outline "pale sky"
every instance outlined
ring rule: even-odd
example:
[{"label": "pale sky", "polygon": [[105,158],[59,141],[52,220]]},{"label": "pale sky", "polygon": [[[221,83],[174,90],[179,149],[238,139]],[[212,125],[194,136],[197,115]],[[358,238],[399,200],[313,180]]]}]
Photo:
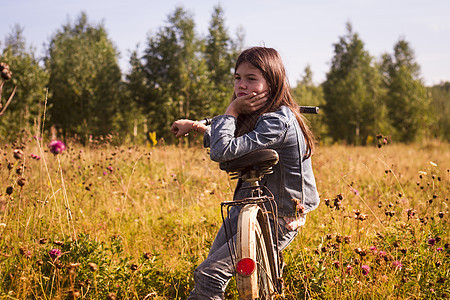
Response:
[{"label": "pale sky", "polygon": [[82,11],[86,12],[91,24],[103,24],[110,38],[121,53],[120,66],[124,72],[128,71],[130,51],[136,49],[137,43],[141,52],[145,49],[149,32],[157,32],[160,27],[166,25],[167,16],[173,13],[176,7],[181,5],[193,15],[196,25],[196,33],[206,37],[213,8],[216,4],[220,4],[224,10],[225,22],[229,33],[234,39],[237,28],[241,26],[245,33],[245,47],[256,46],[264,46],[276,48],[282,56],[292,86],[301,78],[307,65],[312,69],[314,82],[318,84],[325,80],[333,55],[333,44],[338,42],[340,37],[346,35],[346,23],[350,22],[353,28],[365,45],[365,49],[377,60],[384,53],[392,53],[394,45],[403,37],[415,52],[416,60],[421,67],[421,75],[427,86],[450,80],[450,0],[217,0],[51,0],[0,0],[2,15],[2,25],[0,29],[0,39],[2,43],[16,23],[23,27],[27,45],[36,48],[38,56],[43,54],[43,45],[48,44],[52,35],[69,21],[73,24]]}]

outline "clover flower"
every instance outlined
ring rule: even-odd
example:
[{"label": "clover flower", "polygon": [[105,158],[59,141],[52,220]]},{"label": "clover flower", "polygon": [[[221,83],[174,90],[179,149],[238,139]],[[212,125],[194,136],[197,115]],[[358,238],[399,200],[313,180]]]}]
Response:
[{"label": "clover flower", "polygon": [[370,271],[371,267],[370,269],[370,266],[366,265],[362,265],[361,267],[362,271],[362,274],[366,276]]},{"label": "clover flower", "polygon": [[13,193],[14,189],[12,186],[8,186],[6,189],[6,193],[7,195],[11,195]]},{"label": "clover flower", "polygon": [[97,264],[96,264],[92,262],[91,261],[88,265],[89,267],[92,272],[96,272],[98,269],[98,268]]},{"label": "clover flower", "polygon": [[348,264],[346,267],[346,273],[349,274],[351,273],[352,269],[353,269],[351,265]]},{"label": "clover flower", "polygon": [[15,149],[13,152],[13,155],[15,159],[20,159],[22,158],[24,153],[23,152],[23,151],[19,149]]},{"label": "clover flower", "polygon": [[21,177],[17,180],[17,184],[21,187],[23,187],[26,183],[26,179],[22,177]]},{"label": "clover flower", "polygon": [[29,248],[26,247],[20,247],[19,250],[20,254],[24,256],[25,258],[30,259],[31,257],[31,251],[27,249]]},{"label": "clover flower", "polygon": [[40,160],[40,156],[33,154],[30,155],[32,159],[39,160]]},{"label": "clover flower", "polygon": [[49,251],[49,256],[54,260],[58,258],[61,254],[61,250],[60,250],[56,248],[53,249]]},{"label": "clover flower", "polygon": [[401,270],[403,266],[401,262],[399,261],[393,261],[392,264],[395,268]]},{"label": "clover flower", "polygon": [[59,154],[66,149],[66,147],[64,143],[58,140],[56,140],[49,143],[48,146],[51,152],[55,155]]},{"label": "clover flower", "polygon": [[407,212],[408,220],[414,216],[416,212],[416,211],[411,208],[407,210]]},{"label": "clover flower", "polygon": [[431,246],[435,245],[436,241],[436,239],[432,238],[431,237],[428,241],[428,244]]}]

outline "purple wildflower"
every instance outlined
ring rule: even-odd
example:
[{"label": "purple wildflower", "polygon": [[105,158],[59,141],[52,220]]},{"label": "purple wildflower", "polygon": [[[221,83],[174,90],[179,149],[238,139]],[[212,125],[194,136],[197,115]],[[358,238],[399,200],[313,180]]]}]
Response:
[{"label": "purple wildflower", "polygon": [[49,256],[54,260],[58,258],[61,254],[61,250],[60,250],[56,248],[53,249],[49,251]]},{"label": "purple wildflower", "polygon": [[340,264],[340,262],[338,261],[334,261],[333,264],[335,268],[339,268]]},{"label": "purple wildflower", "polygon": [[38,155],[32,154],[31,153],[31,158],[38,160],[40,160],[40,157]]},{"label": "purple wildflower", "polygon": [[443,251],[443,248],[442,247],[438,247],[436,250],[439,252]]},{"label": "purple wildflower", "polygon": [[349,274],[351,273],[352,269],[353,269],[351,265],[347,265],[346,268],[346,273]]},{"label": "purple wildflower", "polygon": [[368,272],[369,274],[371,268],[369,268],[371,267],[367,265],[362,265],[361,267],[363,276],[364,275],[368,275]]},{"label": "purple wildflower", "polygon": [[103,174],[104,176],[108,175],[108,172],[104,171],[103,170]]},{"label": "purple wildflower", "polygon": [[65,144],[61,141],[57,140],[50,142],[48,146],[49,147],[51,152],[56,155],[59,154],[66,149],[66,148]]},{"label": "purple wildflower", "polygon": [[399,261],[396,261],[392,262],[393,265],[396,269],[401,270],[403,266],[401,262]]},{"label": "purple wildflower", "polygon": [[428,241],[428,244],[431,246],[435,245],[436,241],[434,238],[430,238]]},{"label": "purple wildflower", "polygon": [[20,159],[22,158],[24,154],[23,151],[19,149],[15,149],[13,152],[13,155],[15,159]]}]

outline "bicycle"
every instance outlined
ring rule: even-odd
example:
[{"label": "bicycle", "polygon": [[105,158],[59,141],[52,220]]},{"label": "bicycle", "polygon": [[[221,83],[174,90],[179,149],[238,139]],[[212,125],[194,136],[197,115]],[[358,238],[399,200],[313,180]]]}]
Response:
[{"label": "bicycle", "polygon": [[[225,201],[221,203],[221,211],[228,247],[233,265],[236,271],[236,283],[240,299],[274,299],[283,295],[283,280],[282,276],[283,262],[281,252],[278,247],[278,230],[274,230],[275,237],[272,233],[270,221],[274,222],[274,228],[278,229],[278,215],[276,202],[272,193],[266,186],[262,186],[258,183],[264,176],[272,173],[272,168],[279,160],[277,152],[271,149],[260,149],[233,160],[220,163],[218,167],[231,175],[231,179],[237,179],[250,184],[240,189],[244,190],[248,189],[248,197],[231,201]],[[226,225],[230,215],[229,211],[232,206],[242,206],[238,220],[236,245],[234,244]],[[318,107],[309,107],[301,106],[299,110],[303,113],[318,114]],[[205,119],[206,124],[210,123],[210,119]],[[223,209],[227,210],[226,219]]]},{"label": "bicycle", "polygon": [[[236,283],[240,299],[271,299],[276,294],[282,295],[281,259],[277,244],[273,241],[278,241],[277,230],[274,239],[270,227],[269,214],[272,214],[272,219],[275,223],[275,229],[278,225],[278,217],[276,203],[272,194],[265,186],[260,186],[259,182],[264,175],[271,173],[272,166],[278,162],[278,155],[276,151],[268,149],[261,149],[253,152],[232,161],[221,163],[219,168],[232,174],[232,178],[239,178],[250,185],[241,189],[249,189],[249,197],[232,201],[221,202],[221,210],[223,222],[227,224],[224,215],[224,209],[227,208],[227,218],[229,214],[229,209],[233,206],[242,206],[238,221],[236,245],[234,245],[226,229],[227,240],[230,253],[236,272]],[[265,208],[266,203],[270,206],[271,210]]]}]

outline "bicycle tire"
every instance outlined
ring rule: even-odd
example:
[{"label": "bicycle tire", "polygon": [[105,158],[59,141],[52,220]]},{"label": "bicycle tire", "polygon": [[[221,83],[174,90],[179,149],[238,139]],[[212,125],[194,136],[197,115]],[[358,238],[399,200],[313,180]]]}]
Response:
[{"label": "bicycle tire", "polygon": [[256,262],[256,267],[251,275],[243,275],[237,272],[236,277],[236,283],[238,290],[240,299],[271,299],[275,293],[274,280],[275,274],[272,266],[274,262],[273,253],[273,248],[271,244],[270,229],[264,218],[262,211],[256,204],[250,204],[243,207],[239,216],[236,246],[238,263],[242,258],[249,258]]}]

